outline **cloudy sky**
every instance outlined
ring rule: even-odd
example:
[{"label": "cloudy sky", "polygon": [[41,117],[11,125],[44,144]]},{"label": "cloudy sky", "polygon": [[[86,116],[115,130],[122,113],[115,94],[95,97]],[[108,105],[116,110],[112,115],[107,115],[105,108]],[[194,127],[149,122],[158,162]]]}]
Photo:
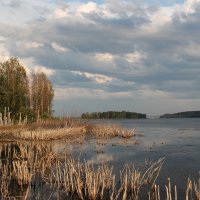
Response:
[{"label": "cloudy sky", "polygon": [[28,71],[41,69],[46,73],[53,84],[55,92],[54,107],[57,114],[64,114],[77,115],[86,111],[128,110],[155,115],[191,110],[200,110],[200,0],[101,0],[91,1],[83,0],[77,1],[73,0],[0,0],[0,59],[5,59],[12,56],[18,57],[22,63],[26,66]]}]

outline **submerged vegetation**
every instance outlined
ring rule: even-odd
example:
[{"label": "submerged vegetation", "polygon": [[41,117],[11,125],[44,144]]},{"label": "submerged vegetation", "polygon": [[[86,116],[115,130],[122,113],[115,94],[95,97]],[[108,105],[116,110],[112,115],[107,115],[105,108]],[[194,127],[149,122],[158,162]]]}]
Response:
[{"label": "submerged vegetation", "polygon": [[[62,154],[54,153],[52,143],[35,142],[37,143],[14,143],[4,144],[0,146],[1,155],[0,174],[0,199],[49,199],[94,200],[108,199],[109,200],[122,200],[131,199],[135,200],[144,199],[157,200],[161,199],[172,200],[178,200],[176,186],[172,186],[169,179],[162,193],[160,191],[160,187],[156,182],[165,159],[160,159],[157,161],[146,164],[139,168],[134,167],[126,164],[122,170],[116,173],[112,172],[114,167],[104,163],[99,165],[90,164],[86,162],[82,162],[68,156],[67,152]],[[200,199],[200,182],[193,182],[188,178],[185,200]]]},{"label": "submerged vegetation", "polygon": [[107,112],[101,112],[83,113],[81,117],[84,119],[144,119],[146,118],[146,114],[143,114],[134,112],[120,111],[122,112],[116,111],[109,111]]},{"label": "submerged vegetation", "polygon": [[[152,162],[147,162],[137,168],[129,164],[125,163],[123,168],[119,171],[116,171],[115,167],[108,163],[96,164],[86,160],[84,161],[71,156],[70,152],[66,151],[58,152],[54,150],[54,140],[64,141],[67,144],[71,144],[75,139],[80,145],[87,136],[106,139],[114,137],[124,139],[134,137],[137,133],[137,129],[127,130],[116,124],[89,124],[80,120],[73,120],[69,118],[55,119],[26,124],[4,125],[0,127],[0,141],[4,143],[0,144],[0,199],[56,199],[60,200],[64,199],[79,200],[122,200],[131,199],[136,200],[143,199],[158,200],[162,199],[171,200],[178,200],[178,191],[176,186],[171,185],[170,179],[168,179],[166,185],[158,185],[157,181],[164,163],[164,159]],[[185,195],[185,200],[200,199],[200,182],[195,182],[188,179]]]}]

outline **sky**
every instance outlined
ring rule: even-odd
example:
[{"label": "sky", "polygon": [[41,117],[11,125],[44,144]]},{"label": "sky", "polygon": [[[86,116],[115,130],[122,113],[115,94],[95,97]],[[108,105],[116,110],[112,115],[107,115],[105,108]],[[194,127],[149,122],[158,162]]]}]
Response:
[{"label": "sky", "polygon": [[154,116],[166,113],[194,110],[200,110],[200,0],[99,0],[93,1],[79,0],[33,0],[0,0],[0,59],[5,60],[11,57],[18,57],[21,63],[26,67],[28,74],[36,70],[44,71],[53,84],[55,94],[53,106],[56,115],[78,115],[83,112],[104,111],[112,110],[119,111],[123,110],[143,113]]}]

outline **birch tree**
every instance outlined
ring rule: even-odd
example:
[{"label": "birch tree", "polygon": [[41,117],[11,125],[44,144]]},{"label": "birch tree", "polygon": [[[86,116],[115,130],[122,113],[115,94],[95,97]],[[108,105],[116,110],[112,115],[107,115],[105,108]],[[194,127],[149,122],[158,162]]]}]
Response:
[{"label": "birch tree", "polygon": [[37,72],[32,75],[31,98],[31,106],[36,113],[37,116],[43,117],[44,115],[51,116],[52,114],[52,104],[54,93],[53,88],[51,83],[48,79],[46,75],[42,72]]}]

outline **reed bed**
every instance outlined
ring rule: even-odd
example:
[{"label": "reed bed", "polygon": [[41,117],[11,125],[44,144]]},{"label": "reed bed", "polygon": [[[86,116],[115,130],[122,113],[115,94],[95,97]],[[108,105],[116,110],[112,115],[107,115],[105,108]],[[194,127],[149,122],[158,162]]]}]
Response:
[{"label": "reed bed", "polygon": [[97,138],[105,138],[105,139],[114,137],[118,137],[126,139],[133,137],[137,133],[136,129],[128,130],[116,124],[107,124],[97,125],[89,124],[84,121],[80,120],[73,120],[70,118],[63,118],[65,119],[55,120],[40,121],[35,123],[27,124],[6,125],[0,126],[0,141],[17,141],[15,140],[24,141],[46,141],[63,139],[68,138],[68,139],[77,138],[81,137],[86,135],[86,134],[95,136]]},{"label": "reed bed", "polygon": [[83,127],[62,128],[52,129],[43,129],[41,128],[36,130],[22,129],[7,130],[0,133],[0,140],[3,141],[14,141],[18,140],[23,141],[44,141],[57,140],[65,138],[68,138],[79,137],[86,134],[86,129],[83,125]]},{"label": "reed bed", "polygon": [[31,145],[15,143],[16,144],[10,143],[12,144],[6,144],[2,146],[1,151],[1,161],[0,174],[1,190],[0,199],[7,199],[13,197],[16,192],[20,192],[17,194],[21,194],[21,196],[17,195],[23,199],[27,199],[29,191],[31,187],[31,183],[34,186],[38,178],[43,178],[50,169],[56,156],[51,152],[51,147],[45,146],[42,144],[36,143],[38,144],[31,144]]},{"label": "reed bed", "polygon": [[[158,200],[164,199],[169,200],[178,200],[178,194],[176,186],[172,186],[169,178],[167,184],[165,187],[165,194],[160,192],[160,186],[155,183],[161,171],[164,159],[159,159],[158,161],[152,162],[141,169],[138,169],[133,166],[125,165],[118,175],[113,173],[113,167],[106,164],[94,165],[87,162],[82,162],[73,158],[68,158],[66,153],[64,157],[52,152],[52,146],[36,142],[38,143],[25,144],[19,143],[3,145],[1,148],[0,183],[0,199],[32,199],[37,197],[37,199],[44,199],[41,194],[45,194],[45,199],[95,200],[123,200],[130,199],[137,200],[141,199]],[[188,178],[185,196],[185,200],[200,199],[200,178],[197,183]]]},{"label": "reed bed", "polygon": [[136,135],[136,129],[134,129],[128,130],[123,128],[119,125],[115,124],[103,124],[99,125],[94,125],[89,128],[88,132],[91,134],[97,136],[95,137],[104,138],[119,137],[126,138],[130,138]]},{"label": "reed bed", "polygon": [[76,120],[72,120],[71,118],[63,118],[65,119],[57,120],[53,120],[41,121],[36,123],[26,124],[6,125],[0,126],[0,141],[17,141],[15,140],[24,141],[42,141],[57,140],[65,138],[81,137],[81,136],[86,134],[86,125],[84,122],[82,123]]}]

